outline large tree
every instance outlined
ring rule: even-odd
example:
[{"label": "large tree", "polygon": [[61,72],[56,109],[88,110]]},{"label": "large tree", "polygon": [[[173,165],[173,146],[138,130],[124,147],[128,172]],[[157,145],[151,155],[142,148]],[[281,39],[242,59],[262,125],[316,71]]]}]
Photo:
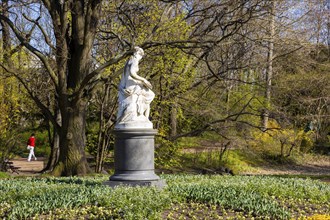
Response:
[{"label": "large tree", "polygon": [[[132,53],[135,45],[139,45],[146,49],[159,46],[175,47],[192,56],[197,60],[202,60],[226,39],[238,33],[239,29],[254,15],[254,11],[260,8],[259,1],[211,1],[207,3],[202,1],[140,1],[124,1],[116,0],[112,1],[90,0],[50,0],[34,1],[21,0],[11,2],[8,9],[1,8],[0,21],[8,25],[20,44],[30,52],[32,59],[37,58],[41,62],[34,61],[34,69],[32,77],[37,77],[36,73],[46,75],[50,82],[47,92],[52,93],[52,105],[47,105],[45,101],[41,99],[40,92],[31,86],[31,80],[23,74],[24,68],[16,68],[12,65],[0,64],[5,70],[18,78],[47,119],[51,122],[59,138],[60,155],[53,171],[54,175],[76,175],[85,174],[90,171],[84,152],[85,144],[86,110],[89,100],[95,91],[96,85],[102,77],[102,73],[107,71],[109,66],[113,66],[119,63]],[[189,34],[171,36],[171,25],[178,25],[176,29],[180,30],[179,20],[190,26]],[[2,13],[7,9],[9,14]],[[60,121],[58,117],[57,112],[60,112]],[[106,49],[100,46],[107,45]],[[98,53],[103,51],[107,54]]]},{"label": "large tree", "polygon": [[[25,14],[23,14],[27,22],[31,22],[34,27],[37,26],[39,32],[44,38],[45,44],[38,48],[38,44],[32,42],[17,25],[16,21],[12,21],[10,16],[0,15],[1,20],[10,26],[11,29],[19,41],[24,46],[36,57],[40,60],[47,75],[51,80],[55,92],[56,104],[60,111],[61,119],[61,123],[59,123],[52,111],[44,104],[32,89],[20,75],[13,69],[8,66],[2,66],[8,71],[16,75],[23,83],[38,106],[51,121],[60,137],[60,154],[58,163],[54,171],[54,175],[74,175],[87,173],[89,170],[84,151],[85,143],[85,128],[86,108],[89,98],[89,91],[92,89],[91,82],[95,76],[107,66],[126,56],[129,52],[123,53],[109,61],[105,65],[98,68],[92,68],[92,51],[98,24],[101,14],[101,1],[54,1],[46,0],[41,3],[21,1],[23,10],[27,10],[40,9],[29,17]],[[43,24],[51,21],[52,33],[47,36],[47,31],[39,20],[41,17],[46,17]],[[52,56],[46,55],[45,49],[50,48]],[[13,13],[16,10],[12,4]]]}]

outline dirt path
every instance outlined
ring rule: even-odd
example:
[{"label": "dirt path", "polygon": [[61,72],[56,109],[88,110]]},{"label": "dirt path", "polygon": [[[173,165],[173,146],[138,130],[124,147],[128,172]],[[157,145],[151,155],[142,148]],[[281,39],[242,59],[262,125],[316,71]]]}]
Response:
[{"label": "dirt path", "polygon": [[12,175],[17,176],[32,176],[39,175],[38,171],[39,172],[44,168],[45,164],[45,158],[38,158],[38,160],[37,161],[31,160],[29,163],[26,158],[17,158],[19,159],[15,159],[9,160],[14,163],[12,164],[14,167],[18,167],[17,171],[19,172],[17,173],[13,172]]},{"label": "dirt path", "polygon": [[265,166],[259,167],[258,171],[254,173],[250,173],[252,174],[273,175],[316,175],[314,176],[321,175],[330,175],[330,165],[321,165],[308,164],[304,165],[285,165],[269,166]]},{"label": "dirt path", "polygon": [[[312,175],[316,175],[314,176],[323,175],[330,175],[330,160],[324,161],[315,161],[314,164],[298,165],[279,165],[275,166],[269,165],[259,167],[257,172],[250,173],[248,172],[243,174],[254,175]],[[33,160],[29,163],[26,158],[19,158],[15,159],[9,160],[14,163],[12,165],[17,168],[18,173],[12,172],[11,175],[14,176],[35,176],[40,175],[40,171],[45,167],[46,163],[45,158],[40,158],[36,161]],[[329,181],[330,183],[330,179],[326,179]]]}]

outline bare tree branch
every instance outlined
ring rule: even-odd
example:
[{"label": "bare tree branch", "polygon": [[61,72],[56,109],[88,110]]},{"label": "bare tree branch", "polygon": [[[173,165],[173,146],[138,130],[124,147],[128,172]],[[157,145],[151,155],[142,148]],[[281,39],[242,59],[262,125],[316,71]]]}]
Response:
[{"label": "bare tree branch", "polygon": [[54,50],[55,48],[53,44],[52,44],[50,39],[43,27],[42,27],[38,21],[39,21],[40,17],[39,17],[35,20],[28,17],[24,14],[23,13],[23,17],[30,22],[34,23],[39,29],[41,31],[46,43]]},{"label": "bare tree branch", "polygon": [[60,127],[53,115],[47,107],[47,106],[44,105],[38,97],[39,96],[34,95],[33,89],[30,89],[30,88],[27,83],[23,78],[22,76],[23,74],[17,69],[13,69],[0,63],[0,65],[5,71],[13,76],[17,79],[19,80],[19,81],[24,87],[28,93],[29,95],[34,101],[37,105],[47,117],[48,118],[50,119],[56,129],[59,129]]},{"label": "bare tree branch", "polygon": [[52,69],[49,62],[48,61],[46,56],[45,56],[37,49],[30,44],[28,42],[26,38],[22,36],[22,35],[15,26],[12,22],[11,20],[10,20],[6,17],[0,14],[0,19],[4,21],[9,25],[16,36],[21,43],[23,45],[31,52],[39,58],[42,62],[47,70],[49,74],[56,86],[58,85],[58,83],[57,78],[55,73]]}]

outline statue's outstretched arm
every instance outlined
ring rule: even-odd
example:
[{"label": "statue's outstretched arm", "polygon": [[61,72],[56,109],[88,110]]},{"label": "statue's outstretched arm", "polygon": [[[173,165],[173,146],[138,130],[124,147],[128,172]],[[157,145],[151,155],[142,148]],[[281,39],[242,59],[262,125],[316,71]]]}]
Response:
[{"label": "statue's outstretched arm", "polygon": [[151,89],[152,89],[152,86],[150,82],[146,79],[138,75],[137,74],[137,70],[135,68],[131,68],[130,72],[130,76],[134,79],[140,81],[146,88]]}]

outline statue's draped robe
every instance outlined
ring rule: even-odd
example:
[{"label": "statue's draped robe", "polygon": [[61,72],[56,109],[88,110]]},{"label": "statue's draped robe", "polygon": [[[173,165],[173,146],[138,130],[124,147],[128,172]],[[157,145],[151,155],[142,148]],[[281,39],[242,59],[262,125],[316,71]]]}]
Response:
[{"label": "statue's draped robe", "polygon": [[142,122],[144,121],[149,122],[148,115],[149,117],[149,110],[151,101],[154,99],[155,95],[153,91],[149,89],[144,86],[142,80],[134,79],[131,75],[131,71],[138,71],[138,60],[134,59],[134,57],[131,57],[126,64],[124,70],[118,89],[118,93],[119,97],[118,96],[119,107],[117,117],[117,124],[128,122]]}]

